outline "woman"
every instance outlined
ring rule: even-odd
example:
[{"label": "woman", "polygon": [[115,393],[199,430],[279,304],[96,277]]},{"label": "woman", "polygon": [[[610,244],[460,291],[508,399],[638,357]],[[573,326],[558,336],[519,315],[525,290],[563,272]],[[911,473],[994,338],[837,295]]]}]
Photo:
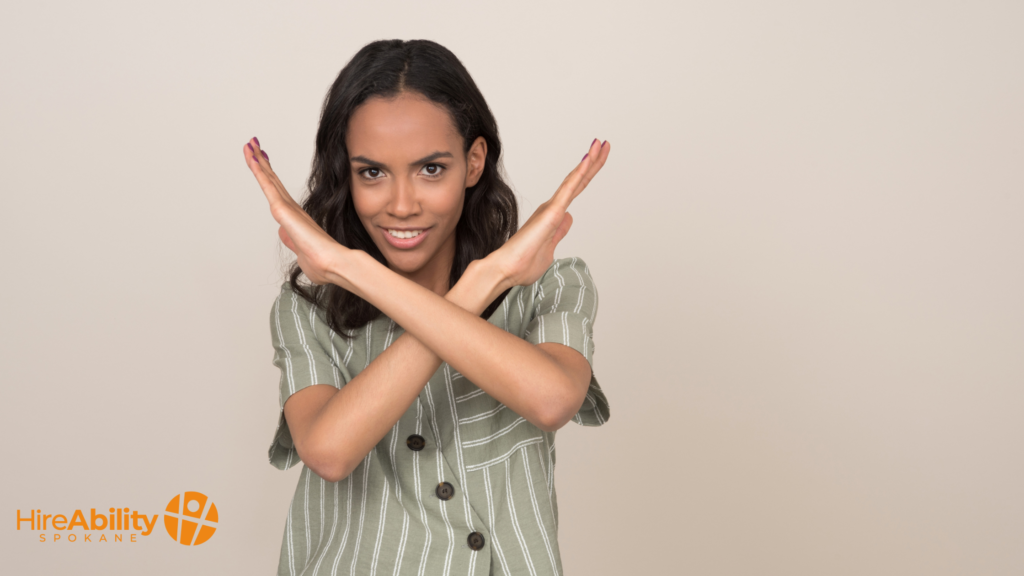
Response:
[{"label": "woman", "polygon": [[[597,292],[587,266],[578,258],[553,259],[555,247],[572,226],[567,207],[605,163],[611,145],[596,141],[555,193],[519,230],[515,198],[499,173],[500,144],[494,119],[467,71],[451,52],[434,42],[390,40],[367,44],[343,69],[327,95],[318,129],[309,198],[301,208],[281,185],[256,137],[244,146],[246,160],[267,198],[282,241],[298,258],[270,314],[275,366],[281,367],[281,415],[269,458],[278,469],[304,464],[287,519],[278,574],[561,574],[553,473],[555,431],[572,419],[583,425],[599,425],[608,419],[608,404],[591,369]],[[298,284],[300,272],[314,285]]]}]

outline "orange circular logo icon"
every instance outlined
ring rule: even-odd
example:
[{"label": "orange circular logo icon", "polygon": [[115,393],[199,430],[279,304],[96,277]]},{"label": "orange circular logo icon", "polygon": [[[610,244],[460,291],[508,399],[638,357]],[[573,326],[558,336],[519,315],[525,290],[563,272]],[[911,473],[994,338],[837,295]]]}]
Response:
[{"label": "orange circular logo icon", "polygon": [[176,541],[184,545],[198,545],[204,543],[214,534],[218,520],[217,508],[207,496],[199,492],[187,491],[172,498],[165,509],[164,521],[168,534]]}]

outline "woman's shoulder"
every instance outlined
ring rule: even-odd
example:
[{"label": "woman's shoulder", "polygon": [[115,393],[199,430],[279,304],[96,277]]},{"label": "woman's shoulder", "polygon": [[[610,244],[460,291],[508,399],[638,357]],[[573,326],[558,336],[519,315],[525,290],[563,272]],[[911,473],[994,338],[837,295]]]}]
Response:
[{"label": "woman's shoulder", "polygon": [[282,315],[305,318],[312,322],[315,316],[317,320],[326,321],[326,316],[323,310],[310,301],[291,285],[290,281],[286,280],[281,283],[278,294],[272,306],[271,315],[272,319],[279,319]]}]

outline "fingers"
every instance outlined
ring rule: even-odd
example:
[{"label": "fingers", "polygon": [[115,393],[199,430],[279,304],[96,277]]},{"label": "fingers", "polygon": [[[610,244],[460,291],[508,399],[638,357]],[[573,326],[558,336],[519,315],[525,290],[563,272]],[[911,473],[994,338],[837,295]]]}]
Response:
[{"label": "fingers", "polygon": [[565,210],[574,198],[579,195],[605,163],[610,151],[610,142],[602,142],[596,138],[592,143],[587,153],[577,166],[565,179],[553,197],[553,201]]},{"label": "fingers", "polygon": [[247,162],[271,205],[278,203],[286,204],[301,210],[301,206],[291,197],[270,165],[269,156],[260,146],[258,139],[254,136],[243,148]]},{"label": "fingers", "polygon": [[[582,177],[573,191],[573,198],[581,192],[589,183],[605,163],[610,151],[610,143],[605,141],[599,145],[597,151],[588,155],[586,166]],[[594,145],[592,143],[592,150]]]}]

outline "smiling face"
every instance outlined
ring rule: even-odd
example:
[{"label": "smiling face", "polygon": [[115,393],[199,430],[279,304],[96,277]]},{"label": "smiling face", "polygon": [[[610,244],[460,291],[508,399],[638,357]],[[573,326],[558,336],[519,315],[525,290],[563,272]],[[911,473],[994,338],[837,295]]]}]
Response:
[{"label": "smiling face", "polygon": [[352,174],[352,198],[355,209],[366,230],[386,259],[390,269],[442,295],[448,292],[448,280],[455,251],[455,229],[462,212],[465,190],[477,183],[483,170],[487,144],[483,137],[477,137],[468,153],[463,154],[463,141],[446,109],[418,94],[404,92],[394,98],[370,97],[350,117],[346,139]]}]

